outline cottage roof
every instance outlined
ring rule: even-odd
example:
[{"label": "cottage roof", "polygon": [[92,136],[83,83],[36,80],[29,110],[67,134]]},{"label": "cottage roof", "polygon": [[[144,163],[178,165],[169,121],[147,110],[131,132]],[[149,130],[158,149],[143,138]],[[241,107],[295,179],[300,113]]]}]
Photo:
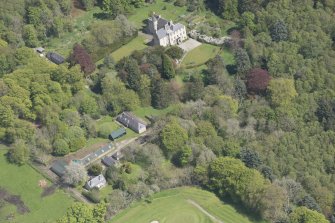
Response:
[{"label": "cottage roof", "polygon": [[80,160],[73,160],[73,161],[81,164],[85,166],[89,164],[91,161],[96,159],[100,156],[113,148],[113,144],[111,143],[108,144],[100,148],[96,151],[95,152],[88,155],[87,156]]},{"label": "cottage roof", "polygon": [[125,133],[126,135],[126,129],[122,127],[123,128],[120,128],[115,131],[113,131],[110,135],[112,139],[116,139],[124,135]]},{"label": "cottage roof", "polygon": [[112,157],[108,156],[107,156],[103,158],[102,161],[105,165],[109,167],[116,164],[117,161]]},{"label": "cottage roof", "polygon": [[58,54],[53,52],[48,52],[50,53],[46,53],[48,54],[46,55],[48,59],[57,64],[60,64],[65,62],[65,60],[62,56]]},{"label": "cottage roof", "polygon": [[45,49],[41,47],[37,47],[39,48],[36,48],[36,51],[40,53],[44,52]]},{"label": "cottage roof", "polygon": [[135,126],[139,124],[146,125],[143,121],[134,116],[132,113],[128,112],[123,112],[118,116],[117,120],[119,121],[123,124],[127,126],[127,125],[130,126]]},{"label": "cottage roof", "polygon": [[106,184],[106,180],[104,176],[101,174],[93,178],[86,183],[86,187],[91,189],[92,188],[99,187],[99,185],[104,185]]}]

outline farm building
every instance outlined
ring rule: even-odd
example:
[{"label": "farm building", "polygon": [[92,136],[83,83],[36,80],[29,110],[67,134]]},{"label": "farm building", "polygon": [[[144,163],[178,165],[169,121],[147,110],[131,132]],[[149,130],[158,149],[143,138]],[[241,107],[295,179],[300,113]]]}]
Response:
[{"label": "farm building", "polygon": [[121,128],[117,129],[118,130],[112,132],[110,135],[110,139],[114,141],[115,140],[118,138],[123,137],[121,136],[126,135],[126,129],[124,128]]},{"label": "farm building", "polygon": [[37,53],[41,54],[46,50],[44,48],[40,47],[39,47],[35,49]]},{"label": "farm building", "polygon": [[62,56],[58,54],[53,52],[48,52],[46,56],[49,60],[58,65],[64,63],[65,61],[65,60]]},{"label": "farm building", "polygon": [[146,125],[143,121],[139,120],[139,119],[129,112],[123,112],[117,117],[117,121],[118,121],[124,125],[124,126],[129,128],[138,133],[142,133],[146,131]]},{"label": "farm building", "polygon": [[54,172],[54,173],[60,177],[62,177],[64,174],[66,170],[66,166],[68,165],[66,161],[62,160],[58,160],[54,162],[50,168],[50,170]]},{"label": "farm building", "polygon": [[101,174],[91,179],[85,184],[85,188],[88,190],[90,190],[94,188],[96,188],[100,189],[106,186],[107,183],[105,177]]},{"label": "farm building", "polygon": [[113,148],[113,144],[111,143],[108,144],[100,148],[96,151],[92,153],[91,153],[83,158],[82,159],[78,159],[72,160],[73,162],[78,163],[82,165],[87,166],[91,163],[98,159],[100,157],[107,153]]},{"label": "farm building", "polygon": [[108,167],[113,166],[115,166],[116,165],[118,161],[113,158],[114,157],[107,156],[102,159],[102,163]]}]

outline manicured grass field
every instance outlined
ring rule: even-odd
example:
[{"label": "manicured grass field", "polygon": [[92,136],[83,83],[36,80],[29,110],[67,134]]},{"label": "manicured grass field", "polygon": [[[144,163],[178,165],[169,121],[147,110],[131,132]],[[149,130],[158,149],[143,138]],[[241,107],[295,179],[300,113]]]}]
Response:
[{"label": "manicured grass field", "polygon": [[132,52],[136,50],[142,50],[146,48],[148,46],[145,44],[145,40],[143,36],[138,36],[127,44],[118,49],[111,54],[112,58],[117,62],[123,58],[124,57],[131,55]]},{"label": "manicured grass field", "polygon": [[[0,150],[0,187],[4,188],[10,193],[14,195],[19,195],[24,203],[30,210],[31,212],[21,215],[16,212],[16,207],[13,205],[5,203],[5,207],[0,209],[0,222],[36,223],[54,222],[57,219],[65,214],[67,208],[75,201],[62,191],[56,190],[54,194],[42,198],[41,195],[43,189],[38,186],[40,180],[44,179],[44,177],[38,173],[31,167],[28,165],[18,166],[8,163],[5,156],[6,150]],[[14,214],[15,218],[10,221],[6,220],[6,217],[11,214]],[[49,187],[51,184],[48,180]]]},{"label": "manicured grass field", "polygon": [[[159,221],[159,223],[214,223],[218,222],[209,217],[209,214],[224,223],[258,223],[257,221],[253,221],[244,215],[239,213],[231,206],[222,202],[212,193],[199,189],[188,187],[174,189],[161,192],[154,195],[151,204],[144,201],[136,203],[130,208],[122,212],[113,219],[110,223],[122,223],[126,222],[137,223],[149,223],[152,221]],[[194,205],[194,203],[198,204],[204,211],[208,212],[207,214]]]},{"label": "manicured grass field", "polygon": [[214,57],[219,53],[220,49],[219,47],[208,44],[203,44],[188,52],[187,54],[181,63],[187,67],[192,66],[199,66],[205,63],[210,59]]}]

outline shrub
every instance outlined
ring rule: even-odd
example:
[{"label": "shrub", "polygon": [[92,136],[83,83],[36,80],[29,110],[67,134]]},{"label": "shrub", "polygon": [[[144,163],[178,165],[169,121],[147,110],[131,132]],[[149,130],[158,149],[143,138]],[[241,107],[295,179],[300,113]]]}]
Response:
[{"label": "shrub", "polygon": [[88,170],[88,173],[91,175],[97,176],[101,174],[103,169],[102,170],[102,166],[99,164],[94,164],[90,166]]},{"label": "shrub", "polygon": [[101,199],[99,190],[95,188],[93,189],[92,190],[87,192],[85,190],[82,194],[89,200],[94,203],[100,203]]}]

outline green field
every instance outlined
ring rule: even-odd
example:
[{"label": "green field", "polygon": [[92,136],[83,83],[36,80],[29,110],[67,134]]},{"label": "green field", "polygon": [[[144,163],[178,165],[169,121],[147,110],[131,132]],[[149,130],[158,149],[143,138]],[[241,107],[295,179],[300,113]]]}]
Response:
[{"label": "green field", "polygon": [[145,38],[141,36],[138,36],[127,44],[118,49],[111,54],[112,58],[117,62],[123,58],[124,57],[131,55],[132,52],[136,50],[142,50],[146,48],[147,46],[145,43]]},{"label": "green field", "polygon": [[[109,137],[107,136],[112,132],[124,126],[118,124],[111,116],[105,116],[103,117],[97,121],[98,131],[104,132],[105,137]],[[127,134],[116,140],[117,141],[121,141],[127,139],[136,137],[138,134],[132,130],[128,128],[127,129]]]},{"label": "green field", "polygon": [[[221,201],[212,193],[199,189],[187,187],[174,189],[161,192],[154,195],[151,203],[143,201],[136,203],[130,208],[117,215],[110,223],[122,223],[126,222],[137,223],[149,223],[152,221],[159,221],[159,223],[216,223],[220,221],[226,223],[259,223],[259,221],[253,221],[249,219],[244,215],[239,213],[230,205],[226,204]],[[218,221],[213,220],[209,215],[216,218]],[[204,213],[205,210],[208,213]],[[202,209],[201,211],[199,205]]]},{"label": "green field", "polygon": [[[32,223],[53,222],[57,219],[65,214],[67,208],[73,203],[73,199],[71,198],[62,191],[58,190],[53,194],[42,198],[41,196],[43,189],[38,186],[40,180],[44,179],[44,177],[38,173],[31,167],[29,165],[19,166],[8,163],[5,156],[6,150],[0,150],[0,186],[13,195],[19,195],[24,203],[29,209],[30,213],[21,214],[17,213],[16,207],[14,205],[6,203],[4,207],[0,209],[0,222],[6,223],[7,222]],[[14,218],[11,220],[6,220],[7,216],[13,214]],[[50,182],[47,183],[50,187]]]},{"label": "green field", "polygon": [[181,63],[187,67],[192,66],[199,66],[205,63],[210,59],[214,57],[219,53],[220,49],[219,47],[208,44],[203,44],[188,52],[187,54]]}]

